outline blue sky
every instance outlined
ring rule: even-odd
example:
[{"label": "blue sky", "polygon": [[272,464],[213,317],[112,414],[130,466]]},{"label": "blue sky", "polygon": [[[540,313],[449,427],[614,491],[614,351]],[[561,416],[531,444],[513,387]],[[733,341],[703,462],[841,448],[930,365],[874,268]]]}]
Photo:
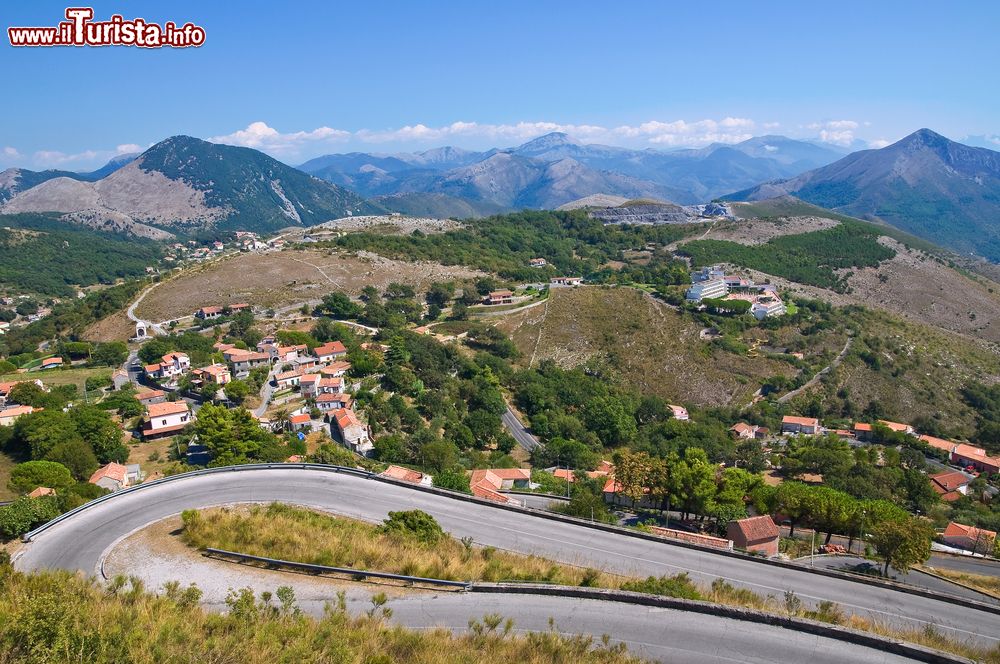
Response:
[{"label": "blue sky", "polygon": [[[799,2],[405,2],[131,2],[95,2],[96,20],[118,13],[155,22],[193,22],[207,29],[206,45],[196,49],[78,48],[11,48],[4,33],[0,54],[5,100],[0,128],[0,166],[83,168],[99,165],[116,152],[137,149],[178,133],[257,147],[293,165],[319,154],[356,150],[386,152],[450,145],[472,148],[515,145],[550,130],[562,129],[588,142],[669,149],[772,133],[848,146],[879,146],[926,126],[953,138],[1000,135],[1000,47],[994,34],[1000,18],[1000,3],[874,2],[807,3]],[[34,1],[3,6],[3,25],[53,26],[62,18],[66,4]]]}]

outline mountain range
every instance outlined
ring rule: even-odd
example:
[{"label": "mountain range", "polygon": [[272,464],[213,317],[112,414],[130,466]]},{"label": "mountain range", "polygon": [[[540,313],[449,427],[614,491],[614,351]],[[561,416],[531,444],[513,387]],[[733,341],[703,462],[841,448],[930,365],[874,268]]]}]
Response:
[{"label": "mountain range", "polygon": [[301,170],[370,198],[395,210],[433,193],[442,207],[450,201],[487,209],[553,208],[597,192],[631,198],[659,198],[683,204],[699,203],[761,181],[792,176],[837,160],[843,153],[822,146],[778,136],[757,137],[734,145],[715,144],[699,149],[669,151],[632,149],[579,142],[564,133],[552,132],[513,148],[473,152],[452,147],[413,153],[382,154],[354,153],[325,155],[298,166]]},{"label": "mountain range", "polygon": [[353,193],[284,164],[256,150],[211,143],[187,136],[175,136],[160,142],[134,158],[119,159],[92,173],[82,174],[53,171],[35,172],[12,168],[0,174],[0,185],[4,200],[0,213],[59,212],[65,220],[104,230],[163,240],[177,232],[190,233],[214,229],[243,229],[269,232],[290,226],[314,224],[349,214],[384,211]]},{"label": "mountain range", "polygon": [[449,146],[415,153],[379,154],[357,153],[325,155],[292,168],[256,150],[212,143],[185,136],[170,137],[138,155],[124,155],[89,173],[9,169],[0,173],[0,214],[55,212],[64,220],[98,229],[157,239],[206,231],[243,229],[269,232],[292,226],[308,226],[349,214],[377,214],[392,210],[420,216],[469,218],[525,208],[555,208],[583,200],[627,201],[643,199],[689,205],[721,198],[752,201],[790,196],[846,214],[883,222],[956,251],[1000,261],[1000,152],[960,144],[924,128],[887,147],[843,154],[826,147],[777,136],[758,137],[736,144],[666,152],[580,143],[563,133],[547,134],[516,147],[476,152]]},{"label": "mountain range", "polygon": [[855,152],[835,162],[790,178],[768,182],[727,196],[731,200],[761,200],[790,195],[822,207],[867,219],[882,221],[917,236],[962,253],[973,254],[1000,262],[1000,152],[954,142],[928,129],[921,129],[893,144],[881,149]]}]

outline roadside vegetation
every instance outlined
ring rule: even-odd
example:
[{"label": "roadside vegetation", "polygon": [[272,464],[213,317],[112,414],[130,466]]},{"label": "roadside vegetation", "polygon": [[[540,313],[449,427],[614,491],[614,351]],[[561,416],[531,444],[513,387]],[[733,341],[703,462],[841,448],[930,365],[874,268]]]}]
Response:
[{"label": "roadside vegetation", "polygon": [[305,509],[279,504],[264,506],[184,512],[182,537],[186,543],[200,549],[208,547],[262,556],[328,566],[353,568],[456,581],[521,581],[568,585],[618,586],[612,576],[577,567],[556,564],[543,558],[516,554],[455,539],[443,531],[433,518],[421,512],[392,512],[385,524],[378,526],[346,518],[329,516]]},{"label": "roadside vegetation", "polygon": [[718,578],[708,585],[694,583],[685,572],[670,576],[639,578],[621,576],[559,563],[539,557],[515,554],[477,546],[469,540],[454,540],[431,516],[420,511],[392,512],[382,525],[375,525],[282,504],[273,505],[188,511],[181,515],[185,526],[181,536],[190,546],[216,548],[278,559],[462,581],[520,581],[611,588],[683,599],[697,600],[840,625],[931,647],[989,663],[1000,663],[1000,648],[990,651],[949,639],[932,628],[921,630],[902,630],[850,613],[835,603],[824,601],[812,606],[791,592],[764,596]]},{"label": "roadside vegetation", "polygon": [[946,568],[935,567],[930,570],[935,574],[964,585],[972,587],[995,597],[1000,598],[1000,577],[958,571]]},{"label": "roadside vegetation", "polygon": [[146,664],[169,661],[234,663],[295,662],[342,662],[348,664],[403,662],[426,664],[449,662],[509,661],[530,664],[629,664],[640,661],[620,646],[606,645],[602,640],[580,636],[565,636],[555,631],[513,635],[516,620],[490,614],[472,622],[468,633],[456,636],[445,630],[410,630],[390,625],[391,606],[376,605],[366,614],[353,616],[347,613],[345,596],[339,595],[322,618],[313,618],[300,613],[292,589],[286,586],[256,597],[250,589],[233,590],[227,600],[228,613],[209,612],[197,605],[202,593],[194,586],[183,587],[177,582],[166,583],[163,595],[151,595],[138,579],[115,578],[106,586],[67,572],[44,572],[26,576],[13,570],[5,553],[0,565],[0,649],[1,664],[83,663],[108,664],[124,661]]}]

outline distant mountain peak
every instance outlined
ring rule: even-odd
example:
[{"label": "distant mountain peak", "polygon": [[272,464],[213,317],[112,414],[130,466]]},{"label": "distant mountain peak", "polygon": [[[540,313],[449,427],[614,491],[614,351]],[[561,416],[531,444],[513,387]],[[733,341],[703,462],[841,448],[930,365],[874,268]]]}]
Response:
[{"label": "distant mountain peak", "polygon": [[528,152],[548,150],[558,147],[571,145],[576,146],[582,145],[582,143],[563,132],[550,132],[529,141],[516,148],[516,152]]},{"label": "distant mountain peak", "polygon": [[923,128],[886,147],[855,152],[835,162],[788,179],[770,181],[730,196],[737,200],[761,200],[790,194],[810,203],[856,216],[881,220],[912,234],[963,253],[973,253],[995,261],[1000,260],[1000,227],[996,223],[1000,210],[1000,152],[955,142],[929,129]]}]

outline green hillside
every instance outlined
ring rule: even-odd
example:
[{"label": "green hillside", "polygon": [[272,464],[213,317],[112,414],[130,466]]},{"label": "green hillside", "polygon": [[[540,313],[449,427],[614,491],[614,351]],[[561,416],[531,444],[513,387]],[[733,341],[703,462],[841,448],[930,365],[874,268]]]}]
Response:
[{"label": "green hillside", "polygon": [[271,231],[297,224],[290,213],[299,216],[302,225],[311,225],[349,214],[364,214],[384,212],[383,208],[369,203],[354,193],[306,174],[253,149],[211,143],[184,136],[176,136],[158,143],[140,156],[140,168],[145,171],[158,171],[170,179],[181,180],[194,188],[205,192],[206,203],[210,206],[228,208],[231,212],[220,225],[221,228],[237,228],[262,231]]},{"label": "green hillside", "polygon": [[10,292],[62,296],[73,295],[76,286],[86,286],[98,283],[113,283],[116,279],[142,276],[147,266],[158,263],[162,252],[156,243],[133,238],[127,239],[59,221],[55,215],[37,214],[0,215],[0,283]]}]

